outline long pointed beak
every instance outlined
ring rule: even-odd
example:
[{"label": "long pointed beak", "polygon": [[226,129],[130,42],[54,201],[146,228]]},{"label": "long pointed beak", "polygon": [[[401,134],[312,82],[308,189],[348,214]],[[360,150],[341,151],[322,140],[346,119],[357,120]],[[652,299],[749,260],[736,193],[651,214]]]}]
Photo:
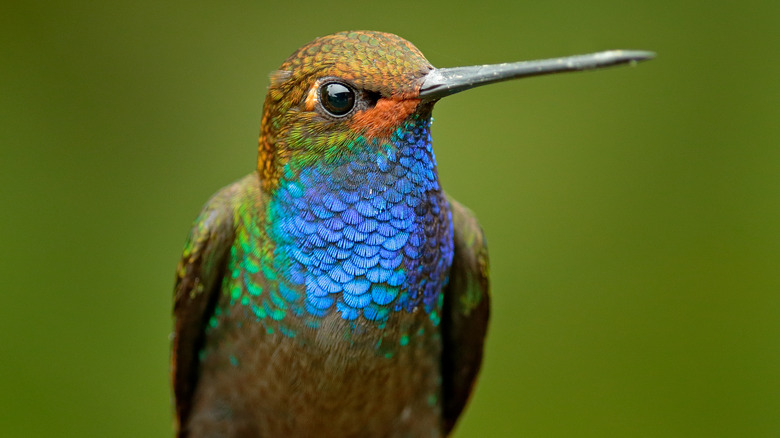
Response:
[{"label": "long pointed beak", "polygon": [[655,58],[655,53],[647,51],[621,50],[613,50],[590,54],[551,59],[475,66],[434,69],[426,75],[420,88],[419,97],[427,101],[435,100],[469,89],[483,85],[519,78],[565,72],[589,70],[624,64],[634,64],[638,62]]}]

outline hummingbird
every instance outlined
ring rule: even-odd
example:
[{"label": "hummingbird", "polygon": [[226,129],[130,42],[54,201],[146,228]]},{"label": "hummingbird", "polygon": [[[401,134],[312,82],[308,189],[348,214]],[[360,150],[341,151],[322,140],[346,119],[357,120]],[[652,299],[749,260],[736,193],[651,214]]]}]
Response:
[{"label": "hummingbird", "polygon": [[431,112],[438,99],[475,87],[516,78],[626,64],[653,58],[652,52],[619,50],[547,60],[435,69],[415,46],[394,34],[351,30],[318,38],[298,49],[271,76],[262,114],[256,170],[215,194],[204,206],[189,235],[175,277],[171,366],[177,437],[441,437],[449,435],[468,400],[481,365],[490,309],[488,253],[485,236],[474,214],[442,190],[431,140]]}]

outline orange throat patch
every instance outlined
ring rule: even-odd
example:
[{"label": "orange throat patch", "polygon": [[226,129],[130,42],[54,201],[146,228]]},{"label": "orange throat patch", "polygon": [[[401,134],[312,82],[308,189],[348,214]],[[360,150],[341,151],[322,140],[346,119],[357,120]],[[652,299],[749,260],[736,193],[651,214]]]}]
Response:
[{"label": "orange throat patch", "polygon": [[396,128],[409,116],[415,112],[421,100],[419,99],[387,98],[380,98],[374,107],[354,115],[351,124],[352,129],[358,132],[364,132],[366,136],[373,137],[389,137]]}]

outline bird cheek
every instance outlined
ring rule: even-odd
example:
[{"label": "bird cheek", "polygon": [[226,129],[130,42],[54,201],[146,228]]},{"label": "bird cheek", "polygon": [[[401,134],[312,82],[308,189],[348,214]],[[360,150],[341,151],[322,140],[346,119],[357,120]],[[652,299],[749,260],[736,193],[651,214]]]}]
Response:
[{"label": "bird cheek", "polygon": [[371,137],[389,137],[409,116],[415,112],[420,102],[420,99],[404,99],[380,98],[374,107],[365,110],[357,113],[353,116],[350,124],[352,129],[358,132],[364,132],[364,135]]}]

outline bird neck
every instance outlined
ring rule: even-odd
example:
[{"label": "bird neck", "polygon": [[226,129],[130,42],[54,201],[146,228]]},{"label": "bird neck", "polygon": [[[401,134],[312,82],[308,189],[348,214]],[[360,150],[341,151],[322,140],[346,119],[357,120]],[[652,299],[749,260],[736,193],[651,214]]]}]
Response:
[{"label": "bird neck", "polygon": [[286,164],[268,206],[266,232],[275,245],[273,252],[273,269],[282,274],[281,288],[306,291],[299,302],[288,303],[295,313],[321,317],[336,311],[346,320],[364,319],[382,324],[393,311],[411,311],[421,305],[434,319],[441,304],[439,298],[452,258],[452,224],[448,206],[440,189],[430,134],[430,118],[413,118],[395,131],[387,141],[359,137],[356,144],[350,145],[350,153],[336,160],[297,167],[292,159]]}]

